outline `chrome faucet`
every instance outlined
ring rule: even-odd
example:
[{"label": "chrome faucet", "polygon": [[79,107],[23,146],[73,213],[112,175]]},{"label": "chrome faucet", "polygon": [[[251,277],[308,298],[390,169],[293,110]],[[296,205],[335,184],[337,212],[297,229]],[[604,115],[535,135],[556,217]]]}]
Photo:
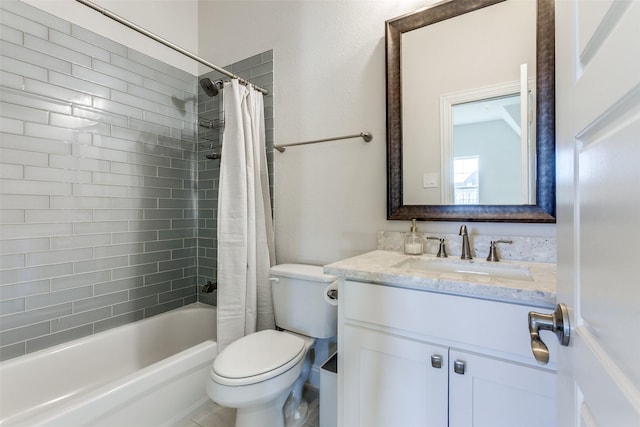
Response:
[{"label": "chrome faucet", "polygon": [[427,240],[438,240],[439,242],[439,248],[436,257],[440,258],[444,258],[448,257],[446,250],[445,244],[445,240],[444,238],[432,237],[428,236],[430,237],[427,237]]},{"label": "chrome faucet", "polygon": [[487,261],[494,262],[498,262],[499,258],[497,254],[496,245],[499,243],[505,243],[510,244],[513,242],[510,240],[499,240],[495,241],[490,241],[490,248],[489,253],[487,259]]},{"label": "chrome faucet", "polygon": [[459,235],[462,236],[462,242],[461,259],[467,259],[469,260],[473,258],[471,252],[468,235],[467,229],[466,225],[462,225],[459,231]]}]

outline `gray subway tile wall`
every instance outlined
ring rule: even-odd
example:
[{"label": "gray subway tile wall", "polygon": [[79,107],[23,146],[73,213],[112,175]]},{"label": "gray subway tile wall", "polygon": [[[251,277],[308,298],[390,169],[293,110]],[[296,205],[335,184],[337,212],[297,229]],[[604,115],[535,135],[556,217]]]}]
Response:
[{"label": "gray subway tile wall", "polygon": [[197,163],[201,163],[197,151],[197,77],[18,1],[4,0],[0,4],[1,61],[0,66],[0,115],[1,119],[0,162],[0,266],[0,360],[4,360],[167,311],[197,301],[198,274]]},{"label": "gray subway tile wall", "polygon": [[[223,122],[222,93],[214,98],[207,97],[196,82],[201,77],[222,78],[216,71],[197,77],[16,0],[0,1],[0,126],[0,361],[149,317],[197,301],[215,305],[214,294],[198,294],[198,286],[216,278],[216,227],[219,160],[207,160],[204,156],[221,150],[223,127],[205,128],[197,126],[200,119]],[[224,68],[269,90],[264,102],[270,186],[273,195],[273,52],[267,51]]]}]

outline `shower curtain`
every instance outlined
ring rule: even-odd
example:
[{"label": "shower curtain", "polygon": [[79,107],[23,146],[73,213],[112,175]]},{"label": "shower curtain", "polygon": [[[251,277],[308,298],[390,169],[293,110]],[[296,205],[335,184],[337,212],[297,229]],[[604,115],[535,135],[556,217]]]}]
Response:
[{"label": "shower curtain", "polygon": [[217,319],[217,333],[218,351],[222,351],[227,345],[241,337],[256,331],[275,328],[269,273],[275,260],[274,243],[265,146],[264,107],[262,94],[251,87],[239,84],[236,79],[224,84],[223,96],[225,128],[224,127],[220,172],[217,222],[218,226],[217,281],[218,286]]}]

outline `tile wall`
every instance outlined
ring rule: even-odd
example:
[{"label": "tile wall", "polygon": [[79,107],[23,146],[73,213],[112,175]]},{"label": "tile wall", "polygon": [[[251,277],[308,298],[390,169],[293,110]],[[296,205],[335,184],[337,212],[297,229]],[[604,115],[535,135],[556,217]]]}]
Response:
[{"label": "tile wall", "polygon": [[[222,94],[212,99],[198,85],[198,78],[16,0],[4,0],[0,4],[0,180],[0,360],[8,359],[170,310],[198,300],[215,305],[215,294],[198,294],[199,286],[216,279],[216,227],[219,160],[207,160],[205,154],[220,153],[223,127]],[[273,195],[273,53],[268,51],[224,67],[270,91],[265,98],[265,119],[270,185]],[[213,72],[199,77],[223,78]]]},{"label": "tile wall", "polygon": [[[0,359],[11,358],[173,309],[197,300],[198,223],[211,227],[213,215],[205,208],[214,206],[209,197],[213,191],[214,170],[204,181],[208,187],[197,190],[196,167],[206,168],[197,147],[197,81],[196,77],[20,2],[4,0],[0,3],[1,44],[0,79]],[[205,262],[215,259],[214,246],[204,248]],[[203,206],[198,210],[198,195]]]},{"label": "tile wall", "polygon": [[[223,108],[224,90],[214,97],[209,97],[199,86],[198,97],[198,111],[199,121],[197,166],[198,170],[198,275],[199,283],[203,284],[209,281],[216,282],[217,250],[217,200],[220,160],[206,160],[206,154],[220,154],[222,146],[222,136],[224,127]],[[257,85],[268,90],[269,94],[264,97],[265,111],[265,131],[271,195],[273,195],[273,123],[273,52],[270,50],[230,65],[224,68]],[[215,294],[199,294],[199,301],[211,304],[215,304]],[[214,81],[227,78],[214,71],[198,77],[203,78],[207,77]]]}]

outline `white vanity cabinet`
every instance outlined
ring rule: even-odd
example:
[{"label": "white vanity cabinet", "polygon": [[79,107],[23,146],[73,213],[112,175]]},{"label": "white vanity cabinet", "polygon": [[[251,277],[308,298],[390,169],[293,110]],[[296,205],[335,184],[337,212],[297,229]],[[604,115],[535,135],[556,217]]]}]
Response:
[{"label": "white vanity cabinet", "polygon": [[[515,426],[522,427],[550,427],[555,425],[555,372],[482,355],[450,349],[449,390],[449,427]],[[464,374],[455,373],[454,365],[456,361],[464,363]]]},{"label": "white vanity cabinet", "polygon": [[[341,370],[344,374],[344,396],[342,400],[344,409],[343,426],[447,426],[448,409],[448,348],[406,338],[400,336],[351,325],[344,325],[344,356]],[[436,369],[431,366],[431,355],[440,357],[441,368]]]},{"label": "white vanity cabinet", "polygon": [[550,346],[551,360],[548,367],[539,367],[530,352],[527,313],[541,308],[368,283],[341,280],[339,292],[339,427],[502,427],[553,426],[555,422],[555,345],[549,336],[542,337]]}]

